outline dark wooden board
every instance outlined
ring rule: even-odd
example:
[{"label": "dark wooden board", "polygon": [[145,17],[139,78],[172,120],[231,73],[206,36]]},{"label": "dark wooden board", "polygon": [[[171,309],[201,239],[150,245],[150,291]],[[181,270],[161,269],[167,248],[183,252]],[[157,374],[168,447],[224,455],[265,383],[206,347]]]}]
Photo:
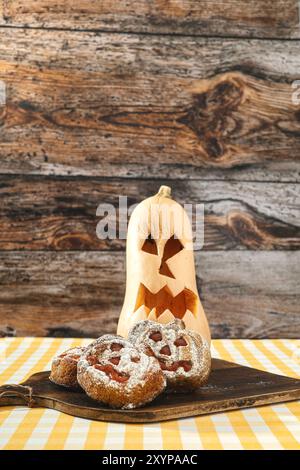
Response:
[{"label": "dark wooden board", "polygon": [[[23,388],[11,386],[0,387],[0,394],[5,393],[0,400],[0,406],[19,405],[27,404],[30,406],[51,408],[78,417],[102,421],[146,423],[163,421],[258,406],[300,399],[300,380],[277,375],[217,359],[213,359],[212,372],[208,384],[192,394],[180,394],[176,395],[164,394],[158,398],[152,403],[142,408],[133,410],[113,410],[94,401],[80,391],[69,391],[51,383],[48,378],[50,372],[42,372],[35,374],[22,384]],[[19,395],[14,395],[15,391]]]},{"label": "dark wooden board", "polygon": [[[112,204],[117,209],[120,194],[128,197],[128,206],[139,202],[150,195],[149,188],[149,181],[132,179],[114,179],[75,177],[49,177],[0,175],[0,217],[1,221],[0,242],[0,250],[53,250],[60,251],[83,250],[125,250],[126,239],[101,240],[97,238],[96,227],[101,218],[95,215],[99,203]],[[293,183],[288,184],[282,183],[248,182],[192,181],[173,180],[168,183],[172,186],[174,198],[180,203],[205,204],[204,231],[204,250],[216,251],[233,250],[293,250],[300,249],[299,205],[297,201],[300,194],[299,184]],[[152,191],[154,193],[165,180],[161,180],[153,182]],[[115,219],[118,227],[118,212]]]},{"label": "dark wooden board", "polygon": [[216,1],[206,0],[105,0],[98,1],[90,0],[28,0],[0,0],[0,20],[2,24],[31,27],[77,29],[93,30],[97,29],[106,30],[157,33],[179,33],[209,36],[213,35],[222,36],[288,38],[299,36],[299,16],[297,0],[220,0]]},{"label": "dark wooden board", "polygon": [[242,179],[299,181],[300,141],[300,105],[292,99],[296,89],[292,88],[292,83],[299,78],[300,60],[299,41],[211,39],[184,37],[165,37],[137,35],[0,28],[1,59],[0,64],[0,79],[6,83],[7,97],[6,105],[0,108],[0,173],[102,176],[173,178]]},{"label": "dark wooden board", "polygon": [[[125,292],[125,252],[14,252],[0,252],[0,330],[5,331],[10,327],[13,335],[24,336],[96,337],[102,334],[115,331]],[[200,294],[214,338],[300,338],[299,296],[300,252],[231,251],[225,252],[201,252],[196,253],[197,281]]]}]

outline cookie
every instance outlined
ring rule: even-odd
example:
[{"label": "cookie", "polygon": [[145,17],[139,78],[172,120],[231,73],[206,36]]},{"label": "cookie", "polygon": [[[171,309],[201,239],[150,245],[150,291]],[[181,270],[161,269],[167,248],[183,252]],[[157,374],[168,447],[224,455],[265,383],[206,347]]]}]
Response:
[{"label": "cookie", "polygon": [[113,408],[131,409],[142,406],[151,401],[156,397],[165,389],[166,381],[158,362],[154,357],[149,356],[139,349],[135,347],[129,342],[119,336],[105,335],[97,340],[89,346],[78,362],[77,375],[77,379],[79,384],[92,399],[103,403]]},{"label": "cookie", "polygon": [[78,388],[79,386],[77,380],[77,365],[78,361],[83,353],[85,352],[86,348],[82,347],[76,347],[70,349],[55,357],[52,362],[51,373],[49,379],[56,384],[69,388]]},{"label": "cookie", "polygon": [[128,340],[137,347],[143,347],[147,354],[157,359],[166,378],[168,390],[177,392],[195,390],[206,382],[209,376],[211,368],[211,362],[210,349],[208,343],[199,333],[185,329],[185,325],[180,319],[166,324],[162,324],[148,320],[144,320],[135,324],[129,333]]}]

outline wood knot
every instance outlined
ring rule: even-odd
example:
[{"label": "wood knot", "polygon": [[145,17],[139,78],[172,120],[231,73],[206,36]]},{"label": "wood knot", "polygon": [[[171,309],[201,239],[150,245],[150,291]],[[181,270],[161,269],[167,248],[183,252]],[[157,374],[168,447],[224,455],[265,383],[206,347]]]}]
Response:
[{"label": "wood knot", "polygon": [[200,93],[193,94],[192,106],[186,110],[184,114],[178,119],[178,122],[188,127],[199,139],[208,159],[215,160],[223,157],[227,150],[227,146],[230,137],[240,125],[235,114],[234,114],[242,101],[243,93],[242,80],[228,79],[220,81],[206,84],[207,89]]},{"label": "wood knot", "polygon": [[264,241],[264,237],[257,226],[256,222],[250,215],[237,212],[231,212],[228,217],[228,224],[233,235],[237,239],[241,242],[246,246],[250,248],[258,248],[262,246]]}]

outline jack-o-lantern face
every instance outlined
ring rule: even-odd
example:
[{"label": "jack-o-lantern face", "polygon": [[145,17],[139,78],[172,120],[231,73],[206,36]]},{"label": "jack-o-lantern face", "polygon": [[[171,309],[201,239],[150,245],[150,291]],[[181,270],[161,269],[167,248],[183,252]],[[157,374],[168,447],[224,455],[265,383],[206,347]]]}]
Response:
[{"label": "jack-o-lantern face", "polygon": [[[197,295],[191,290],[187,288],[183,288],[177,295],[173,296],[172,292],[168,286],[168,280],[166,279],[166,284],[157,292],[153,292],[144,284],[140,283],[135,307],[135,311],[144,306],[149,319],[157,319],[165,312],[169,310],[174,317],[182,320],[187,310],[195,314],[197,305]],[[168,261],[179,253],[184,248],[181,242],[174,235],[167,240],[163,248],[162,256],[159,256],[158,249],[155,239],[150,234],[144,242],[141,249],[147,253],[157,256],[159,264],[158,275],[169,278],[176,279],[169,266]]]},{"label": "jack-o-lantern face", "polygon": [[162,187],[156,196],[147,199],[136,207],[131,216],[128,229],[127,246],[127,282],[125,299],[118,326],[118,334],[127,337],[128,331],[134,323],[140,320],[148,319],[162,323],[168,323],[177,319],[183,320],[187,328],[200,332],[206,339],[210,340],[209,329],[197,290],[192,243],[192,230],[187,214],[179,204],[170,198],[169,188]]}]

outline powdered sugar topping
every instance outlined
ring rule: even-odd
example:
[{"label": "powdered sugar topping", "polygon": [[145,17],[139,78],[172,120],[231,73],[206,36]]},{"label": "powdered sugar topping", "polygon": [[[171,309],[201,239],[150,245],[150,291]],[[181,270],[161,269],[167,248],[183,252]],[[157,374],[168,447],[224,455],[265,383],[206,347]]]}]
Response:
[{"label": "powdered sugar topping", "polygon": [[54,365],[55,363],[59,363],[62,359],[64,360],[71,361],[75,361],[77,362],[85,351],[86,351],[86,348],[84,347],[73,347],[75,348],[71,348],[65,351],[59,355],[54,357],[53,361]]},{"label": "powdered sugar topping", "polygon": [[147,356],[147,355],[127,341],[117,336],[109,335],[105,335],[97,340],[88,347],[85,353],[81,358],[78,364],[78,369],[79,373],[87,373],[92,375],[94,383],[98,385],[104,384],[117,389],[122,389],[123,394],[128,394],[136,387],[143,384],[147,378],[148,374],[152,372],[154,373],[160,371],[159,365],[155,358]]},{"label": "powdered sugar topping", "polygon": [[195,332],[186,330],[183,322],[179,320],[163,325],[149,320],[144,320],[136,324],[129,333],[129,340],[136,346],[142,345],[147,345],[159,362],[166,376],[171,378],[176,376],[187,377],[196,376],[200,375],[205,376],[209,374],[210,368],[210,349],[208,343],[202,336]]}]

